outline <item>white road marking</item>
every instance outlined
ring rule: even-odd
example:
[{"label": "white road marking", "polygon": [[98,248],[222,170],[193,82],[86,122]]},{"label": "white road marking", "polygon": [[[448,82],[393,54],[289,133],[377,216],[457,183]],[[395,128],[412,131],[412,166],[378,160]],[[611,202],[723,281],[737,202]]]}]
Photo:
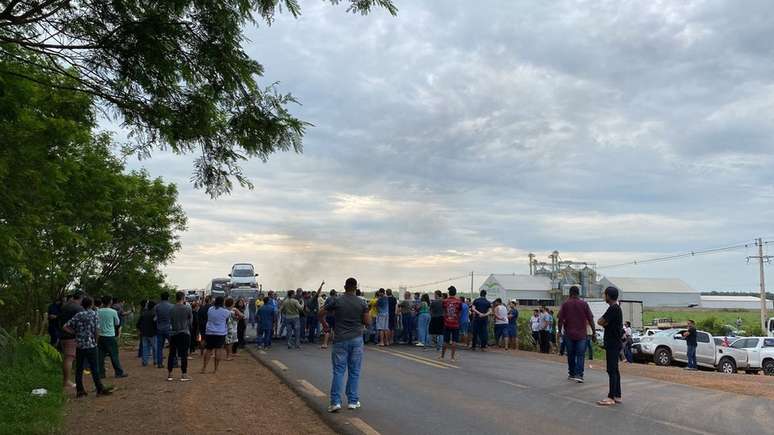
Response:
[{"label": "white road marking", "polygon": [[309,382],[303,379],[298,380],[298,381],[307,392],[314,396],[319,397],[326,397],[325,393],[324,393]]},{"label": "white road marking", "polygon": [[272,360],[272,363],[282,370],[285,371],[289,370],[288,369],[288,367],[278,360]]},{"label": "white road marking", "polygon": [[505,384],[515,387],[525,389],[529,389],[530,387],[525,385],[512,382],[504,380],[499,380],[499,382]]},{"label": "white road marking", "polygon": [[380,435],[380,433],[373,428],[360,418],[355,417],[349,419],[350,423],[366,435]]},{"label": "white road marking", "polygon": [[438,365],[442,365],[450,368],[454,368],[458,369],[459,367],[452,364],[447,363],[442,360],[438,360],[425,357],[406,352],[389,349],[388,352],[399,354],[418,359],[433,363]]},{"label": "white road marking", "polygon": [[380,349],[373,349],[373,350],[391,355],[397,357],[405,359],[423,364],[437,368],[448,369],[449,367],[434,362],[430,362],[414,357],[387,351]]}]

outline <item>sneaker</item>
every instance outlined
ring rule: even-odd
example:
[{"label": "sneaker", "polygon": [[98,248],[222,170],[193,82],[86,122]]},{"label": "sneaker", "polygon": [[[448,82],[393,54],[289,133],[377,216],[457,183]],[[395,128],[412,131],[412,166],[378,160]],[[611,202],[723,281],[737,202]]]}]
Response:
[{"label": "sneaker", "polygon": [[566,378],[570,381],[574,381],[576,380],[575,376],[570,375]]},{"label": "sneaker", "polygon": [[172,376],[168,376],[167,381],[172,381],[174,380]]},{"label": "sneaker", "polygon": [[124,378],[128,377],[128,374],[127,373],[123,373],[119,375],[114,376],[117,378]]},{"label": "sneaker", "polygon": [[192,380],[187,376],[187,375],[183,375],[180,380],[182,382],[187,382]]},{"label": "sneaker", "polygon": [[79,398],[85,397],[89,394],[85,391],[79,391],[76,393],[76,397]]},{"label": "sneaker", "polygon": [[415,344],[417,345],[415,346],[420,347],[424,347],[425,345],[423,343],[419,342]]},{"label": "sneaker", "polygon": [[102,391],[98,392],[97,391],[97,396],[105,396],[110,395],[113,393],[114,387],[110,386],[105,386]]},{"label": "sneaker", "polygon": [[575,380],[578,383],[583,383],[585,382],[583,377],[576,377]]},{"label": "sneaker", "polygon": [[340,404],[336,404],[334,405],[330,405],[328,408],[328,412],[330,413],[334,413],[338,411],[342,408]]},{"label": "sneaker", "polygon": [[347,407],[348,407],[349,410],[355,410],[361,408],[361,403],[358,401],[354,403],[349,403]]}]

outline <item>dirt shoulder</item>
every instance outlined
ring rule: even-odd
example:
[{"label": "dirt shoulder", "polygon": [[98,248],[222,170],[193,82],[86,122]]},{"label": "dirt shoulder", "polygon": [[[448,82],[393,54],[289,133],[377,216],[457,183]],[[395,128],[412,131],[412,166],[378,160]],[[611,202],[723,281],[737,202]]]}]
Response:
[{"label": "dirt shoulder", "polygon": [[[65,413],[64,431],[69,434],[86,433],[134,434],[144,433],[188,434],[192,433],[297,434],[334,434],[324,421],[270,371],[243,351],[232,361],[222,363],[217,374],[199,374],[201,359],[198,355],[189,362],[189,376],[194,380],[186,383],[178,381],[166,382],[167,371],[152,366],[142,367],[134,349],[124,349],[120,359],[129,377],[122,379],[112,379],[112,369],[108,368],[107,384],[115,385],[117,391],[111,396],[97,398],[92,392],[87,398],[75,399],[75,390],[69,390]],[[94,391],[90,377],[85,377],[87,391]],[[179,380],[179,371],[175,370],[174,377]]]},{"label": "dirt shoulder", "polygon": [[[704,370],[688,372],[679,367],[664,367],[653,364],[635,364],[620,363],[620,369],[623,379],[628,375],[650,378],[668,382],[752,396],[774,399],[774,376],[766,376],[762,374],[754,375],[748,375],[741,371],[735,374],[725,374],[713,371]],[[566,357],[553,354],[542,354],[534,352],[520,351],[511,351],[510,355],[552,361],[566,364]],[[585,360],[586,368],[594,370],[605,371],[605,360]]]}]

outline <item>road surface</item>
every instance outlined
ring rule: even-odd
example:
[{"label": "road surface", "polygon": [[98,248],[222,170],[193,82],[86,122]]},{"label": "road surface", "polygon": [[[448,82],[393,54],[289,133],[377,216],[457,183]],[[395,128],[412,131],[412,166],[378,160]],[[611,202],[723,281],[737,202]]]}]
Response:
[{"label": "road surface", "polygon": [[[345,408],[333,417],[354,425],[365,434],[468,434],[473,433],[510,434],[734,434],[773,433],[774,401],[753,397],[680,385],[646,378],[624,377],[622,384],[624,404],[609,408],[598,407],[595,402],[607,394],[607,375],[601,371],[587,369],[585,385],[567,381],[566,365],[530,358],[516,357],[499,352],[459,352],[457,363],[438,362],[434,350],[399,345],[385,348],[367,345],[360,385],[362,409],[352,412]],[[301,350],[288,350],[282,341],[275,341],[273,350],[255,352],[261,360],[280,369],[287,382],[298,385],[319,409],[327,406],[331,375],[330,352],[313,345],[304,345]]]}]

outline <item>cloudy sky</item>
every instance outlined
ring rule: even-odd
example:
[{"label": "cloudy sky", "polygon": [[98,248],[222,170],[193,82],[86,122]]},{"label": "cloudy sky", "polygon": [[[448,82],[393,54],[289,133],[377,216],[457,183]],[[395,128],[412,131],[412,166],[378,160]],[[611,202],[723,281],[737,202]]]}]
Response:
[{"label": "cloudy sky", "polygon": [[[210,278],[226,275],[232,262],[254,262],[265,288],[312,287],[324,279],[336,289],[352,274],[367,287],[425,283],[477,271],[476,286],[490,273],[526,273],[529,251],[543,258],[556,248],[564,258],[591,261],[601,266],[678,252],[730,245],[762,236],[774,240],[774,43],[774,3],[763,1],[542,2],[503,0],[484,7],[469,1],[398,1],[398,18],[379,11],[367,17],[347,15],[344,7],[306,0],[299,20],[284,14],[270,27],[248,28],[247,52],[266,67],[265,84],[278,80],[280,91],[293,93],[303,104],[292,111],[315,126],[306,135],[304,153],[274,155],[268,163],[253,161],[244,164],[257,188],[214,200],[190,187],[191,160],[158,153],[150,160],[131,162],[180,185],[182,203],[191,221],[180,254],[166,269],[169,281],[182,287],[203,287]],[[598,269],[611,276],[678,276],[699,289],[755,290],[758,269],[744,261],[750,249],[662,264]],[[467,290],[471,280],[461,279],[454,282]]]}]

